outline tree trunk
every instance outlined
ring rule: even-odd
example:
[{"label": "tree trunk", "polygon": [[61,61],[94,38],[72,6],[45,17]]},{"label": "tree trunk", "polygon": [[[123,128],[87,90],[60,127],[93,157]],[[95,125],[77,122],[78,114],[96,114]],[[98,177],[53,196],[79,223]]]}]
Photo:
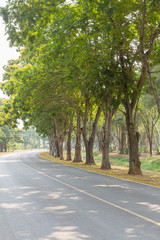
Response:
[{"label": "tree trunk", "polygon": [[146,129],[147,131],[147,138],[149,147],[149,151],[151,157],[152,155],[152,139],[149,126],[148,125]]},{"label": "tree trunk", "polygon": [[60,157],[59,145],[58,140],[57,138],[55,128],[53,132],[53,134],[48,136],[49,142],[49,149],[50,155],[56,157]]},{"label": "tree trunk", "polygon": [[60,150],[59,143],[56,136],[55,135],[54,144],[54,155],[52,156],[56,157],[60,157]]},{"label": "tree trunk", "polygon": [[152,118],[151,122],[148,118],[147,121],[143,121],[144,126],[146,130],[146,133],[149,146],[149,151],[151,157],[152,155],[152,150],[153,136],[153,131],[155,123],[154,122]]},{"label": "tree trunk", "polygon": [[4,147],[5,152],[7,152],[7,144],[5,140]]},{"label": "tree trunk", "polygon": [[66,119],[64,119],[61,123],[55,116],[54,120],[55,124],[55,133],[56,139],[55,137],[56,141],[57,141],[55,146],[59,146],[59,154],[60,160],[63,160],[64,159],[63,152],[63,146],[64,140],[66,133]]},{"label": "tree trunk", "polygon": [[156,149],[158,156],[160,154],[159,149],[159,135],[157,139],[155,132],[153,132],[154,140],[156,145]]},{"label": "tree trunk", "polygon": [[125,152],[124,148],[125,149],[124,145],[125,147],[125,134],[122,129],[121,136],[120,149],[120,153],[124,154],[124,150]]},{"label": "tree trunk", "polygon": [[[95,138],[98,122],[100,116],[102,111],[102,107],[98,107],[95,119],[93,123],[91,131],[91,134],[88,140],[87,138],[87,134],[86,123],[87,123],[86,121],[87,117],[85,117],[84,125],[82,129],[82,134],[84,142],[86,153],[86,160],[85,164],[95,164],[95,162],[93,156],[93,149]],[[88,110],[87,107],[89,106],[86,106],[86,109],[85,114],[88,114]]]},{"label": "tree trunk", "polygon": [[68,161],[72,160],[71,151],[71,139],[73,127],[73,115],[70,119],[69,126],[69,128],[67,136],[67,159]]},{"label": "tree trunk", "polygon": [[102,129],[103,136],[102,137],[102,158],[101,169],[111,169],[111,167],[109,157],[109,148],[111,135],[111,131],[112,121],[113,111],[107,109],[105,113],[105,117],[104,122]]},{"label": "tree trunk", "polygon": [[90,138],[87,142],[86,144],[85,142],[86,156],[86,160],[85,164],[95,164],[94,158],[93,155],[93,150],[94,140],[91,136]]},{"label": "tree trunk", "polygon": [[67,159],[68,161],[72,160],[71,151],[71,131],[69,130],[67,138]]},{"label": "tree trunk", "polygon": [[59,150],[60,156],[60,160],[64,160],[63,151],[63,145],[64,139],[62,138],[60,138],[58,142],[59,142]]},{"label": "tree trunk", "polygon": [[152,139],[149,144],[150,148],[150,157],[152,157]]},{"label": "tree trunk", "polygon": [[101,131],[97,129],[96,135],[97,135],[98,145],[98,149],[101,153],[102,149],[102,132]]},{"label": "tree trunk", "polygon": [[154,124],[152,120],[151,132],[150,141],[150,157],[152,157],[152,153],[153,149],[152,147],[153,139],[153,132]]},{"label": "tree trunk", "polygon": [[119,151],[120,149],[120,154],[122,154],[126,153],[126,137],[125,130],[124,126],[122,126],[121,131],[120,142],[120,146]]},{"label": "tree trunk", "polygon": [[147,60],[146,58],[146,60],[147,72],[149,81],[149,85],[150,91],[154,98],[157,106],[157,109],[160,116],[160,99],[156,91],[156,86],[154,89],[154,87],[153,83],[150,69],[149,64]]},{"label": "tree trunk", "polygon": [[127,102],[125,106],[126,110],[126,122],[128,134],[129,150],[129,172],[127,173],[134,175],[142,174],[141,169],[141,163],[139,157],[139,134],[136,130],[135,125],[133,122],[133,110],[128,102]]},{"label": "tree trunk", "polygon": [[81,124],[80,115],[78,111],[77,113],[77,122],[76,137],[75,151],[75,155],[73,163],[74,162],[82,162],[81,149],[81,130],[80,128]]}]

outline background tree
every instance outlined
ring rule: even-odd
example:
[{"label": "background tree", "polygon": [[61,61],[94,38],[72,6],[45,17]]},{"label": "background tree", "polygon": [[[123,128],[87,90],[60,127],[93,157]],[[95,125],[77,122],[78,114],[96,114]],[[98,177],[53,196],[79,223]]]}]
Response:
[{"label": "background tree", "polygon": [[139,104],[143,104],[143,108],[142,105],[141,106],[141,111],[140,116],[144,125],[146,132],[149,144],[149,148],[150,156],[152,156],[152,152],[153,136],[155,124],[156,124],[159,118],[158,111],[157,113],[155,103],[153,97],[146,93],[144,93],[141,97],[140,102],[141,103]]}]

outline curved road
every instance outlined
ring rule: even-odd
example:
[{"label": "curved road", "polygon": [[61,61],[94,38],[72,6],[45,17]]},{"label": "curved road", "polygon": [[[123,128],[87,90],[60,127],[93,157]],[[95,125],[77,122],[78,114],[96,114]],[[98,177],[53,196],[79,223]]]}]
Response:
[{"label": "curved road", "polygon": [[96,240],[124,240],[129,239],[156,240],[160,240],[160,188],[123,180],[78,169],[59,164],[40,158],[38,152],[20,153],[12,154],[0,157],[0,240],[48,240],[52,239],[59,240],[83,240],[87,239]]}]

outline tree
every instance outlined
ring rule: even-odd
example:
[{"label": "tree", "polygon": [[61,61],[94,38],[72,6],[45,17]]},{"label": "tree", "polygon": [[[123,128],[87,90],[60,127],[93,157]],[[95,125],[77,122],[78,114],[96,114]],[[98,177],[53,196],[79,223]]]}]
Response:
[{"label": "tree", "polygon": [[[160,80],[160,76],[159,65],[157,65],[154,67],[153,68],[153,73],[147,61],[147,70],[149,82],[149,86],[151,94],[152,94],[155,100],[156,106],[157,104],[157,109],[160,116],[160,100],[159,96],[160,88],[159,84]],[[153,66],[153,63],[152,64]]]},{"label": "tree", "polygon": [[139,99],[146,77],[147,68],[146,59],[150,58],[154,51],[154,47],[155,41],[158,37],[160,32],[159,23],[158,24],[160,4],[158,2],[142,0],[142,1],[131,2],[126,0],[127,1],[112,1],[112,5],[108,0],[107,4],[106,2],[101,5],[101,10],[108,19],[108,23],[109,35],[111,40],[110,42],[114,56],[115,60],[119,65],[119,83],[121,87],[122,91],[122,101],[125,108],[126,121],[128,134],[129,144],[129,174],[141,174],[140,164],[138,149],[139,135],[136,128],[136,120],[137,108]]},{"label": "tree", "polygon": [[153,136],[155,124],[156,124],[159,118],[157,110],[155,104],[154,99],[149,94],[145,93],[144,93],[141,98],[140,100],[141,108],[141,113],[140,115],[144,125],[146,132],[149,144],[150,154],[151,157],[152,155],[152,150]]},{"label": "tree", "polygon": [[128,144],[127,133],[125,121],[124,107],[121,105],[120,104],[119,111],[117,111],[113,120],[113,125],[115,134],[114,134],[117,140],[118,149],[120,154],[124,154],[128,153]]},{"label": "tree", "polygon": [[[0,10],[5,20],[10,41],[18,47],[24,47],[21,58],[14,68],[8,71],[7,81],[3,87],[12,97],[14,109],[18,109],[17,116],[22,115],[26,122],[34,124],[40,131],[48,134],[51,141],[59,145],[59,151],[62,152],[63,145],[62,143],[67,132],[68,114],[75,111],[77,113],[77,126],[80,126],[80,117],[81,119],[81,130],[86,149],[86,163],[94,163],[93,156],[93,147],[98,120],[102,111],[102,105],[105,115],[103,134],[103,168],[109,165],[109,141],[111,133],[111,119],[121,102],[125,109],[126,124],[128,133],[129,149],[129,174],[141,174],[139,155],[138,149],[139,135],[137,128],[137,118],[138,102],[145,82],[147,73],[149,77],[150,65],[156,63],[155,58],[151,61],[154,54],[158,52],[158,38],[160,33],[159,20],[159,15],[160,5],[158,1],[148,0],[128,1],[130,0],[96,1],[90,1],[80,0],[72,4],[65,1],[47,1],[43,0],[37,1],[28,1],[23,2],[19,0],[14,1],[10,0],[6,7]],[[45,130],[42,124],[45,120],[49,125]],[[80,130],[77,130],[77,141],[80,141]],[[76,150],[80,149],[80,142]],[[92,128],[89,128],[91,122]]]}]

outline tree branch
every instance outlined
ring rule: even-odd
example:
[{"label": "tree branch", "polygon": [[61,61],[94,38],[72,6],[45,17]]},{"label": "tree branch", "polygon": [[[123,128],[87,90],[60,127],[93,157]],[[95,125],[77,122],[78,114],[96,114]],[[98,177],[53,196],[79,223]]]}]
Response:
[{"label": "tree branch", "polygon": [[149,81],[149,85],[150,91],[154,98],[157,106],[159,115],[160,115],[160,100],[154,88],[151,74],[149,66],[147,59],[146,60],[147,73],[148,75]]}]

